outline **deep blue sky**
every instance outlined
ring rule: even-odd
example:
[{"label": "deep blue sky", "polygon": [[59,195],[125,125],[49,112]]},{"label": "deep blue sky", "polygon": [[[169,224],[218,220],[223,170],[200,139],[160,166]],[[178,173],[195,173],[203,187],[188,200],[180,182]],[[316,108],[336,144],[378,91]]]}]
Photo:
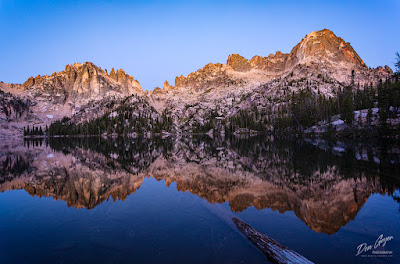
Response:
[{"label": "deep blue sky", "polygon": [[173,85],[175,76],[186,75],[210,62],[225,63],[229,54],[238,53],[247,58],[257,55],[266,56],[279,50],[288,53],[308,32],[328,28],[351,44],[368,66],[373,67],[386,64],[393,68],[394,53],[400,50],[400,0],[360,1],[289,1],[233,1],[71,1],[22,1],[0,0],[0,80],[5,82],[22,83],[30,76],[50,74],[54,71],[62,71],[67,63],[91,61],[104,69],[121,68],[141,82],[144,89],[152,90],[156,85],[161,87],[165,79]]}]

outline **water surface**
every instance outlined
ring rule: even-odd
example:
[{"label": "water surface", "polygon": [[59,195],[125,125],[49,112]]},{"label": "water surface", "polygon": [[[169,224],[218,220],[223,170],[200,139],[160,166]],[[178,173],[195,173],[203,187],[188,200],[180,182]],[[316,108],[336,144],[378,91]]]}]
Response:
[{"label": "water surface", "polygon": [[[266,259],[237,229],[230,219],[235,215],[255,228],[317,263],[397,263],[400,245],[400,216],[399,205],[400,154],[399,147],[389,142],[356,142],[313,140],[301,140],[267,137],[214,139],[199,136],[191,138],[114,139],[90,138],[53,138],[48,140],[2,142],[0,148],[0,263],[79,263],[83,262],[118,263],[267,263]],[[394,237],[383,249],[394,252],[388,257],[371,257],[371,251],[356,257],[358,244],[374,244],[380,234]]]}]

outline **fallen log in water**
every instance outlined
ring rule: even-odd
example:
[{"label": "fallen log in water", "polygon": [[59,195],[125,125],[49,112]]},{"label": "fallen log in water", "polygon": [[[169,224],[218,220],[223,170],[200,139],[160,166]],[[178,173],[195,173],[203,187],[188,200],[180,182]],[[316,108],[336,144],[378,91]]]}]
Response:
[{"label": "fallen log in water", "polygon": [[298,253],[290,249],[264,234],[256,230],[249,225],[238,218],[234,217],[232,220],[243,234],[260,250],[265,254],[270,261],[277,264],[290,263],[294,263],[309,264],[313,263]]}]

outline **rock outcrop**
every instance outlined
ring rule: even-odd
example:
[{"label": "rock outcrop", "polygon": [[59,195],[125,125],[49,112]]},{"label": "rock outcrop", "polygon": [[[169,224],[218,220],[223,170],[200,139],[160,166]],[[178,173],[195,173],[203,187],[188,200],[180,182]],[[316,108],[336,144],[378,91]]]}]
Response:
[{"label": "rock outcrop", "polygon": [[[84,63],[75,63],[71,65],[67,65],[63,71],[50,75],[31,77],[22,85],[6,84],[2,83],[0,86],[1,90],[11,93],[19,100],[23,102],[29,102],[24,105],[25,112],[31,114],[23,120],[28,124],[33,123],[43,126],[55,120],[78,113],[82,114],[82,110],[87,111],[87,117],[79,120],[86,120],[89,118],[93,118],[102,113],[104,109],[98,109],[113,101],[119,101],[132,94],[143,94],[142,88],[137,80],[125,73],[122,69],[115,71],[114,67],[109,74],[97,66],[90,62]],[[1,107],[8,110],[2,112],[7,116],[10,112],[10,103],[6,104],[4,100],[1,103]],[[17,129],[14,134],[22,134],[22,126],[12,126]],[[17,106],[22,104],[13,104],[15,109],[18,113],[22,111]],[[19,118],[23,114],[18,114]]]},{"label": "rock outcrop", "polygon": [[266,57],[256,56],[249,60],[237,54],[230,55],[226,64],[214,63],[209,63],[202,68],[186,76],[175,77],[175,88],[156,89],[148,95],[149,101],[158,109],[169,109],[178,127],[185,131],[190,131],[194,125],[203,126],[211,116],[225,119],[245,109],[249,112],[254,112],[256,108],[258,113],[262,112],[267,114],[266,118],[283,104],[287,95],[306,89],[311,89],[314,94],[329,97],[335,97],[339,89],[351,84],[362,89],[366,85],[375,84],[393,75],[392,70],[387,66],[374,69],[368,68],[350,44],[338,37],[330,30],[325,29],[310,33],[287,54],[279,51]]},{"label": "rock outcrop", "polygon": [[165,81],[164,83],[163,90],[168,91],[173,90],[175,87],[171,85],[170,85],[168,81]]},{"label": "rock outcrop", "polygon": [[201,69],[193,73],[192,73],[185,77],[184,76],[176,77],[175,80],[175,87],[178,89],[187,88],[192,89],[196,91],[203,91],[214,86],[225,86],[225,87],[236,84],[234,83],[236,82],[229,77],[226,72],[226,66],[219,63],[215,64],[209,63]]},{"label": "rock outcrop", "polygon": [[43,76],[31,77],[22,85],[26,88],[26,93],[31,93],[34,98],[39,97],[45,97],[51,101],[58,104],[70,100],[88,99],[91,100],[114,93],[120,93],[125,96],[133,94],[141,93],[142,89],[138,81],[125,73],[122,69],[115,71],[113,68],[109,75],[99,67],[89,62],[83,64],[77,63],[66,66],[64,71],[54,73],[50,76]]},{"label": "rock outcrop", "polygon": [[270,113],[277,109],[287,95],[306,88],[311,90],[315,93],[330,97],[336,96],[337,90],[346,85],[353,84],[362,87],[386,78],[393,74],[392,70],[387,66],[374,69],[368,68],[352,46],[329,30],[325,29],[310,33],[287,54],[279,51],[266,57],[255,56],[249,60],[237,54],[233,54],[228,57],[226,64],[210,63],[189,75],[176,77],[174,87],[166,81],[162,88],[157,87],[151,92],[143,92],[139,82],[121,70],[112,69],[109,73],[89,62],[67,65],[63,71],[47,76],[30,77],[23,85],[0,84],[1,89],[31,103],[29,110],[40,120],[43,125],[66,116],[81,115],[75,120],[87,120],[98,117],[98,113],[105,113],[103,108],[108,102],[120,102],[127,96],[134,94],[142,96],[149,104],[160,112],[168,109],[177,129],[187,130],[196,124],[203,125],[210,116],[217,116],[222,119],[233,115],[244,109],[266,113]]},{"label": "rock outcrop", "polygon": [[293,48],[288,57],[285,68],[289,69],[297,64],[310,62],[325,63],[347,63],[352,64],[355,66],[360,66],[365,67],[365,64],[350,44],[345,42],[344,40],[336,36],[332,31],[325,29],[320,31],[316,31],[309,34],[298,44]]},{"label": "rock outcrop", "polygon": [[229,55],[226,65],[230,66],[230,67],[236,71],[244,72],[249,71],[252,67],[251,63],[248,60],[241,56],[237,54],[231,54],[233,55]]},{"label": "rock outcrop", "polygon": [[[325,29],[320,31],[316,31],[309,34],[299,43],[293,48],[289,54],[285,54],[279,51],[266,57],[259,56],[255,56],[250,60],[248,60],[238,54],[229,55],[226,65],[218,64],[208,64],[203,68],[185,77],[184,76],[176,77],[174,85],[178,88],[185,87],[191,89],[197,90],[201,87],[206,90],[214,86],[235,84],[239,78],[244,82],[251,82],[251,77],[255,76],[249,72],[255,72],[266,77],[265,82],[276,78],[283,77],[290,73],[294,72],[298,75],[305,71],[309,74],[314,73],[324,73],[340,82],[348,84],[350,80],[349,76],[355,71],[356,81],[361,84],[375,82],[392,74],[392,70],[386,65],[385,68],[369,69],[360,57],[349,43],[338,37],[331,30]],[[233,73],[239,71],[240,75]],[[229,72],[230,69],[235,72]],[[249,76],[245,76],[247,72]]]}]

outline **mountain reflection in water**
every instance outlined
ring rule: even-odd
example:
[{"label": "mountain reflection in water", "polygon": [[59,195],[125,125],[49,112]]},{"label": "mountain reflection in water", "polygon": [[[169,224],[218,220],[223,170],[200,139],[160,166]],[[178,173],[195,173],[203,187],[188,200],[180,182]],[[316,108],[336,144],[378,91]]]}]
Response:
[{"label": "mountain reflection in water", "polygon": [[359,143],[331,142],[320,140],[303,140],[281,139],[270,137],[211,139],[207,136],[197,136],[191,138],[163,139],[158,137],[130,139],[78,138],[51,138],[47,140],[36,140],[8,142],[0,146],[0,192],[8,190],[23,189],[31,195],[51,197],[66,201],[67,205],[79,208],[93,208],[110,198],[122,200],[139,189],[145,178],[152,177],[158,180],[164,180],[167,186],[176,181],[178,191],[188,191],[212,203],[228,202],[233,211],[240,212],[251,206],[259,209],[270,208],[281,212],[292,211],[314,231],[333,234],[355,217],[370,195],[376,193],[393,195],[394,191],[399,188],[400,162],[400,149],[389,144],[367,145]]}]

